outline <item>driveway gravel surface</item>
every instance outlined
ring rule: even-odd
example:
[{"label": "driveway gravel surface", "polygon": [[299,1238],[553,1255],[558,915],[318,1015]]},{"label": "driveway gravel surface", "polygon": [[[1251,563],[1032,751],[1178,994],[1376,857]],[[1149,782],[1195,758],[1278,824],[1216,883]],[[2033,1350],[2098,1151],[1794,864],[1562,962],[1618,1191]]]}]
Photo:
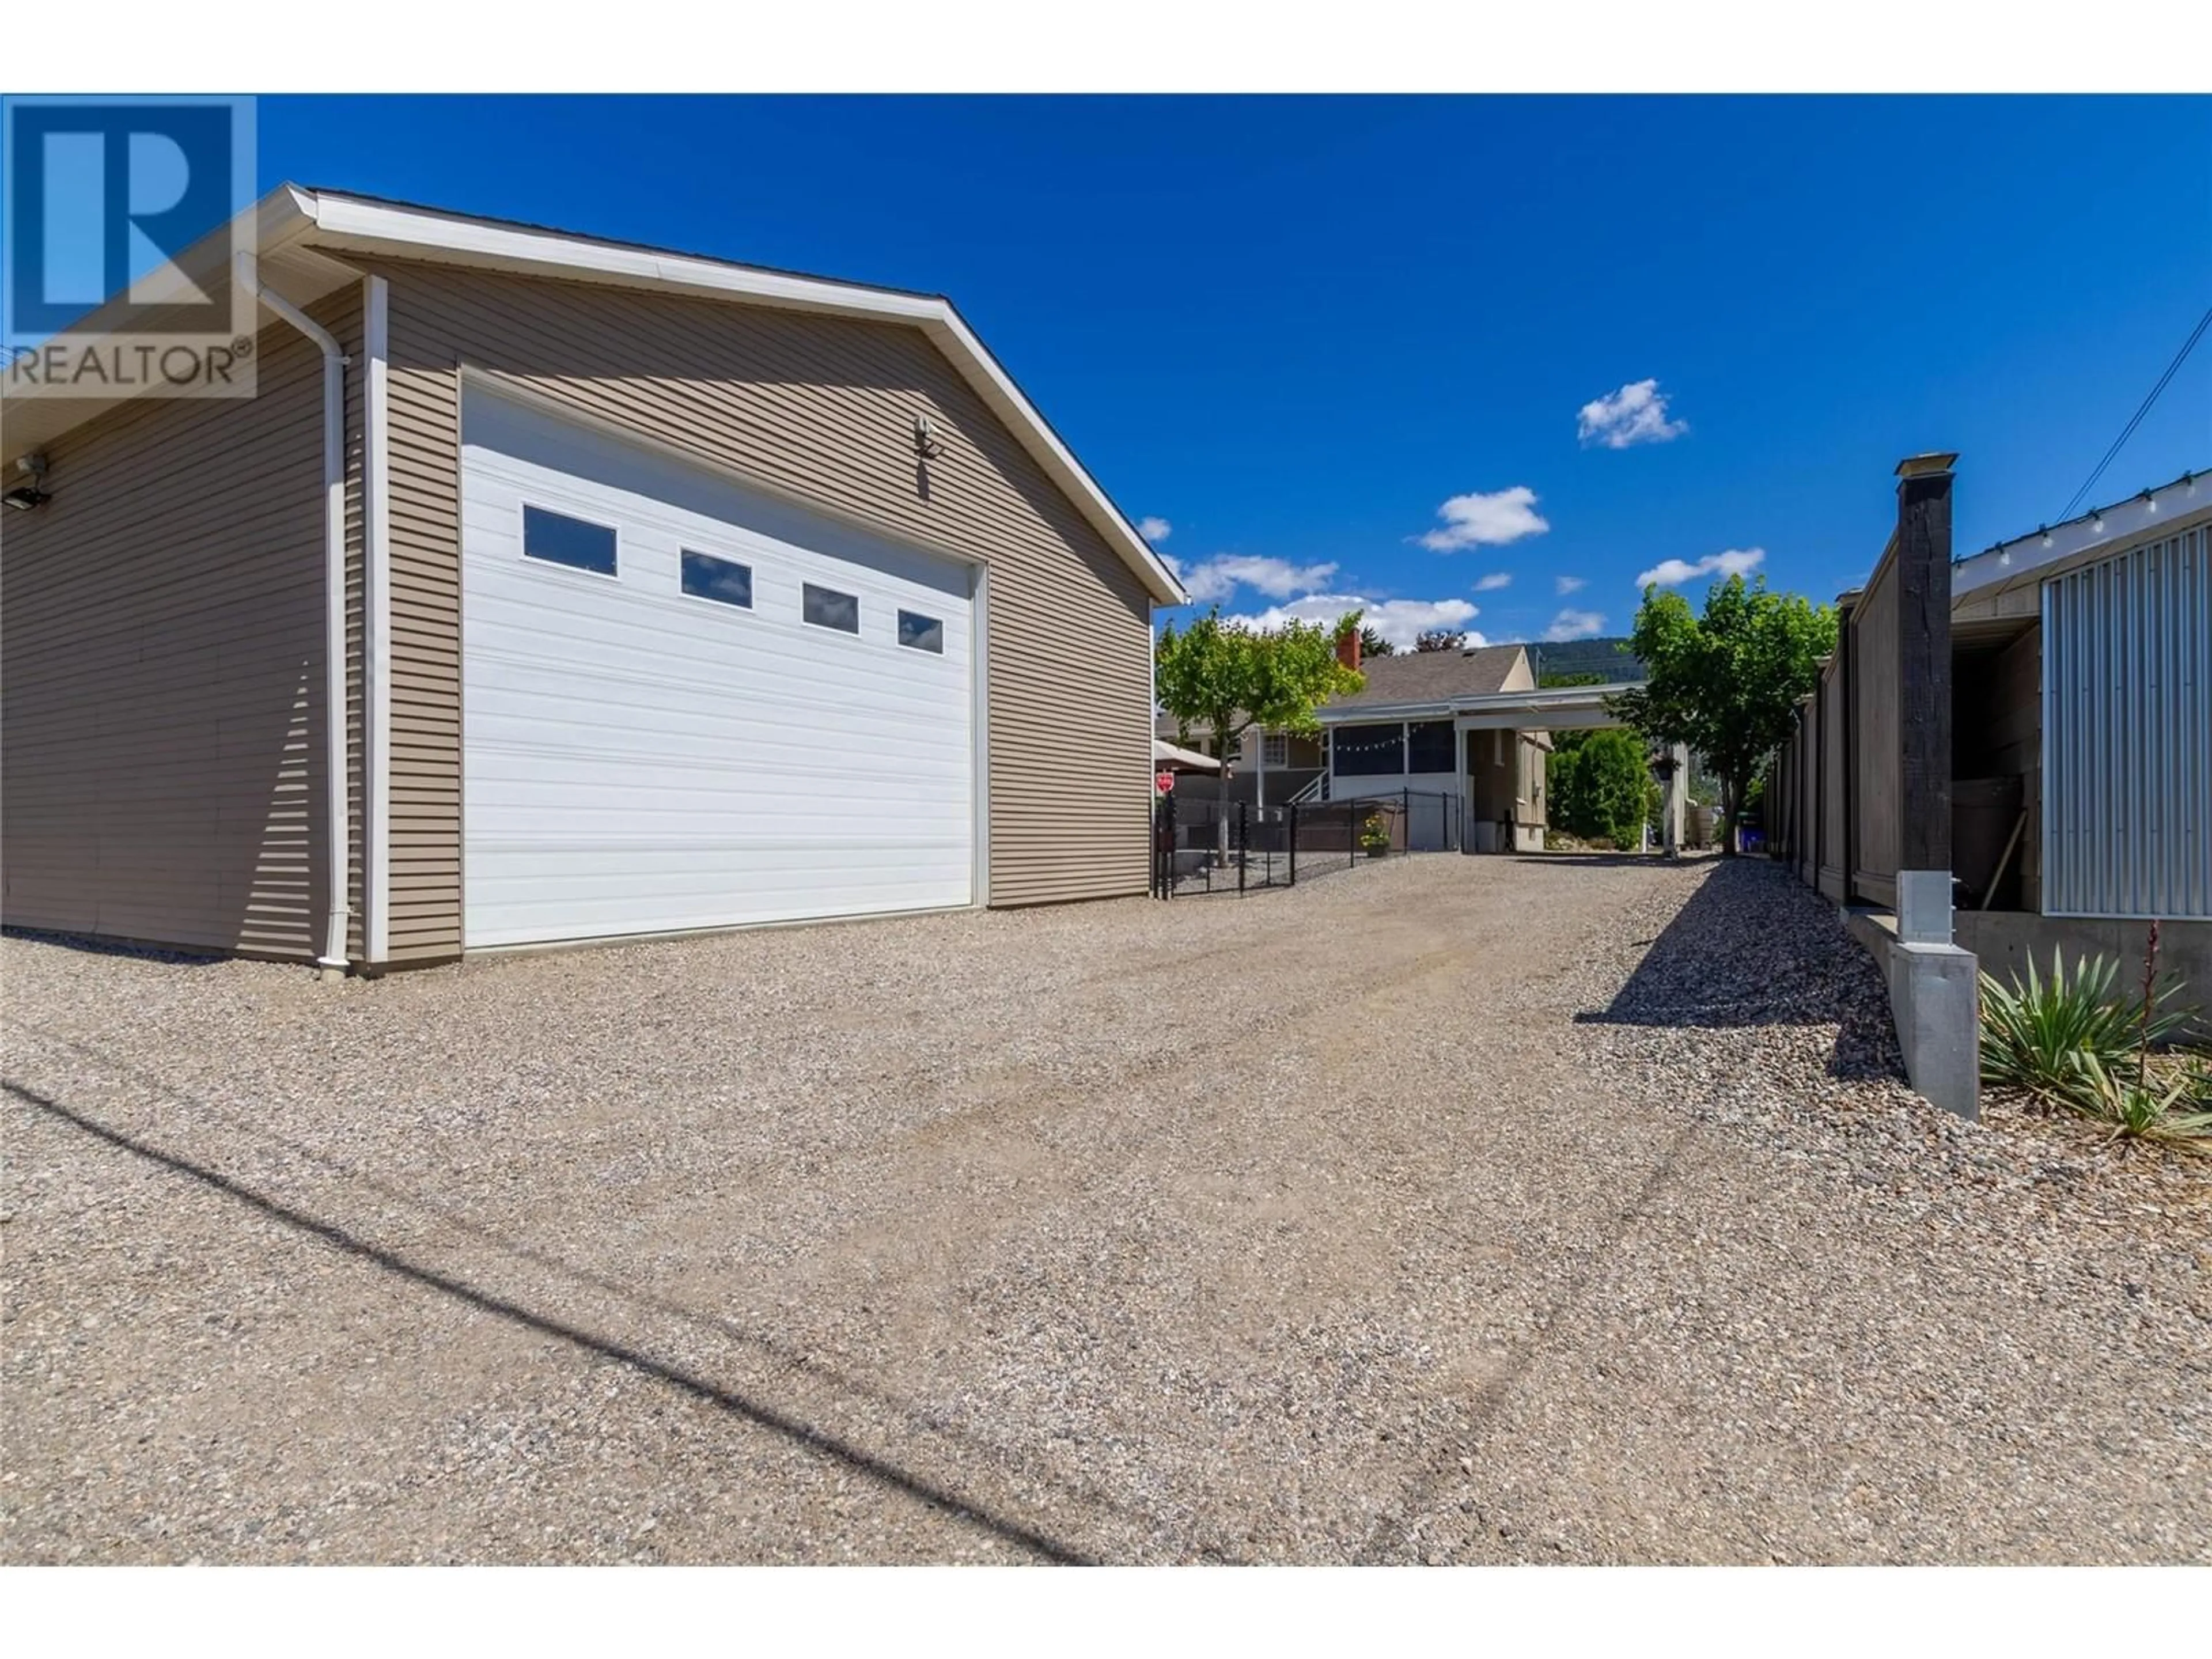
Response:
[{"label": "driveway gravel surface", "polygon": [[284,966],[183,961],[6,939],[0,1558],[11,1561],[2212,1561],[2212,1182],[2203,1159],[2121,1151],[2017,1115],[1956,1123],[1900,1085],[1876,975],[1824,906],[1763,862],[1431,857],[1369,865],[1288,892],[913,919],[501,959],[332,987]]}]

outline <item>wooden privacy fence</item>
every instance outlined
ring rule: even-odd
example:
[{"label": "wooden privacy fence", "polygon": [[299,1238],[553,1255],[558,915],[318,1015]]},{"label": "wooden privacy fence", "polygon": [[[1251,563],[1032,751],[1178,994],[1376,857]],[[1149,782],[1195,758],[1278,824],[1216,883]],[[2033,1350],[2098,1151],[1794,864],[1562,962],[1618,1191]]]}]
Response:
[{"label": "wooden privacy fence", "polygon": [[1769,778],[1769,852],[1793,866],[1799,878],[1839,903],[1898,908],[1900,872],[1948,872],[1951,859],[1950,502],[1952,455],[1914,457],[1899,465],[1898,526],[1864,586],[1838,598],[1838,646],[1822,667],[1818,688],[1798,708],[1796,730],[1777,753]]}]

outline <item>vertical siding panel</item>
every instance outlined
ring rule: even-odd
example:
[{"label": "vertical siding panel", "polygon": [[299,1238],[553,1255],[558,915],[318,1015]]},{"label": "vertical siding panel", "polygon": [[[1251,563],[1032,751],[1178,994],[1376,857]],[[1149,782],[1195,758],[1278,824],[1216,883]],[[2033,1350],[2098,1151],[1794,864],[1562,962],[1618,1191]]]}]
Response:
[{"label": "vertical siding panel", "polygon": [[2050,843],[2044,851],[2044,902],[2046,914],[2136,918],[2212,917],[2212,842],[2206,834],[2212,799],[2212,606],[2207,606],[2208,538],[2202,526],[2122,552],[2045,584],[2045,799]]}]

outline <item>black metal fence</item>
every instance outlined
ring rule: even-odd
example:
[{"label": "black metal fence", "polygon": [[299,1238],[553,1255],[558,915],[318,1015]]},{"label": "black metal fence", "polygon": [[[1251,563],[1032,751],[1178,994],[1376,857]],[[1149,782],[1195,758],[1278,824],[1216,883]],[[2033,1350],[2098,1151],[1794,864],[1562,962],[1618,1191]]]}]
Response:
[{"label": "black metal fence", "polygon": [[1295,885],[1300,878],[1348,868],[1362,859],[1430,850],[1463,851],[1463,802],[1455,795],[1402,791],[1360,799],[1265,807],[1249,803],[1182,799],[1164,794],[1156,804],[1151,889],[1159,897],[1224,892],[1244,893]]}]

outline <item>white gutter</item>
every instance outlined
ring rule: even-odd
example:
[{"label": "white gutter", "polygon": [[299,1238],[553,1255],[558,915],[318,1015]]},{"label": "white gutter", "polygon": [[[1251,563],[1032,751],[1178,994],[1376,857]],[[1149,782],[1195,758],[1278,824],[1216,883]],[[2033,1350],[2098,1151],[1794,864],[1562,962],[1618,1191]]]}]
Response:
[{"label": "white gutter", "polygon": [[1602,710],[1606,698],[1634,688],[1636,683],[1626,682],[1583,686],[1457,695],[1449,698],[1396,703],[1322,707],[1315,716],[1325,727],[1340,724],[1378,723],[1521,711],[1536,716]]},{"label": "white gutter", "polygon": [[241,254],[237,262],[239,278],[263,305],[319,347],[324,363],[324,451],[325,627],[325,738],[329,862],[327,910],[323,951],[317,963],[326,979],[346,972],[350,853],[347,714],[344,471],[343,441],[344,369],[349,360],[337,338],[291,301],[260,283],[252,259]]},{"label": "white gutter", "polygon": [[363,957],[365,971],[374,972],[389,957],[391,756],[391,546],[389,503],[390,423],[388,387],[389,296],[386,278],[371,274],[363,283],[362,483],[363,537],[363,693],[364,732]]}]

